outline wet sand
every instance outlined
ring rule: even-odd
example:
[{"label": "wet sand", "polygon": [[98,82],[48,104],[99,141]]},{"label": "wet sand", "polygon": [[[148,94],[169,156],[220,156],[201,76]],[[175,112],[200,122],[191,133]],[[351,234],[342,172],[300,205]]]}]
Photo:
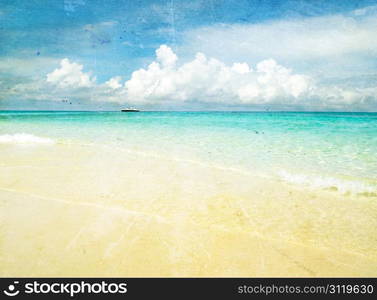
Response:
[{"label": "wet sand", "polygon": [[237,171],[198,163],[164,158],[101,147],[56,144],[40,146],[0,145],[0,276],[7,276],[259,276],[289,276],[293,277],[332,276],[377,276],[377,197],[346,196],[334,191],[317,190],[267,179]]}]

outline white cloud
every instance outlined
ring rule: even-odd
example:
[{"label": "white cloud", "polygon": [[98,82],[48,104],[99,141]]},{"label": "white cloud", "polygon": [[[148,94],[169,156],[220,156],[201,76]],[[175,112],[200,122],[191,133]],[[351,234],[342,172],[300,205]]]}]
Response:
[{"label": "white cloud", "polygon": [[197,53],[194,59],[182,64],[172,49],[165,45],[161,45],[156,51],[156,59],[150,63],[148,67],[137,70],[133,72],[130,79],[123,83],[120,76],[116,76],[101,84],[97,84],[94,78],[88,73],[83,72],[83,66],[67,59],[62,59],[60,67],[47,75],[46,81],[57,88],[46,92],[46,88],[40,85],[32,90],[29,85],[19,85],[16,90],[23,93],[32,93],[36,98],[41,89],[55,100],[60,97],[67,96],[95,101],[102,101],[124,103],[136,105],[158,105],[189,106],[194,102],[206,103],[210,105],[239,105],[253,107],[277,107],[281,109],[338,110],[377,110],[377,87],[363,88],[346,88],[334,85],[326,85],[318,83],[308,75],[297,73],[290,69],[279,64],[273,59],[265,59],[252,66],[245,62],[236,62],[228,65],[217,59],[209,58],[202,53]]},{"label": "white cloud", "polygon": [[117,77],[114,77],[110,79],[106,82],[105,81],[105,85],[111,88],[112,89],[117,89],[123,86],[122,85],[121,82],[120,84],[121,78],[120,76],[115,76]]},{"label": "white cloud", "polygon": [[63,88],[73,88],[92,87],[95,83],[96,80],[94,76],[93,78],[90,73],[86,73],[81,70],[83,70],[83,66],[79,64],[74,62],[70,62],[68,58],[63,58],[60,63],[60,68],[55,69],[54,71],[48,74],[46,81],[58,87]]},{"label": "white cloud", "polygon": [[[326,64],[341,60],[351,65],[354,58],[356,66],[362,56],[377,56],[377,41],[376,37],[377,19],[377,5],[357,10],[344,15],[339,14],[326,16],[275,21],[255,24],[217,24],[205,27],[201,27],[185,32],[182,37],[183,41],[178,52],[185,56],[190,55],[198,51],[205,53],[229,63],[236,57],[242,61],[255,62],[271,57],[283,62],[307,67],[318,66],[318,63]],[[351,60],[350,56],[355,56]]]},{"label": "white cloud", "polygon": [[336,110],[377,110],[377,87],[363,88],[346,88],[341,86],[321,84],[308,75],[296,73],[292,70],[279,64],[273,59],[262,60],[253,67],[246,63],[236,62],[229,66],[222,61],[212,58],[208,58],[202,53],[197,53],[194,59],[183,64],[179,64],[178,58],[168,46],[162,45],[156,52],[156,59],[145,69],[140,69],[133,72],[130,80],[126,81],[123,88],[118,89],[117,95],[112,94],[109,100],[132,103],[137,105],[150,104],[173,104],[180,105],[189,104],[193,101],[223,105],[240,105],[265,108],[271,106],[283,109]]},{"label": "white cloud", "polygon": [[52,100],[59,101],[64,98],[92,101],[125,103],[139,106],[148,105],[157,105],[161,107],[184,107],[188,108],[195,103],[202,103],[204,108],[208,105],[224,107],[234,105],[245,107],[265,109],[269,107],[278,109],[329,110],[340,110],[349,111],[356,110],[377,111],[377,86],[367,87],[329,85],[321,83],[306,74],[298,73],[278,63],[273,59],[265,59],[252,66],[245,62],[235,62],[227,64],[220,60],[208,57],[202,53],[197,53],[193,59],[182,63],[172,49],[165,45],[161,45],[156,51],[156,58],[145,68],[134,71],[128,81],[122,82],[121,76],[115,76],[102,83],[97,83],[95,78],[88,72],[83,71],[83,65],[73,62],[66,58],[61,60],[60,67],[47,74],[44,80],[32,80],[13,84],[12,88],[7,88],[4,97],[8,97],[38,100]]},{"label": "white cloud", "polygon": [[231,67],[218,60],[211,58],[207,58],[203,53],[197,53],[195,59],[177,67],[177,56],[168,46],[162,45],[156,52],[157,59],[149,65],[147,69],[141,69],[134,72],[131,77],[125,84],[125,93],[128,100],[133,102],[146,103],[177,101],[184,102],[195,100],[203,102],[238,103],[247,104],[270,103],[282,101],[294,103],[311,91],[312,83],[310,79],[303,75],[294,73],[290,70],[276,63],[273,59],[265,60],[257,64],[255,72],[247,63],[234,63]]},{"label": "white cloud", "polygon": [[170,67],[174,67],[175,63],[177,62],[178,58],[171,48],[165,45],[161,45],[156,51],[156,53],[157,61],[161,63],[162,67],[168,68]]},{"label": "white cloud", "polygon": [[237,73],[243,74],[251,72],[251,70],[248,64],[246,63],[234,63],[232,67],[232,70],[236,72]]}]

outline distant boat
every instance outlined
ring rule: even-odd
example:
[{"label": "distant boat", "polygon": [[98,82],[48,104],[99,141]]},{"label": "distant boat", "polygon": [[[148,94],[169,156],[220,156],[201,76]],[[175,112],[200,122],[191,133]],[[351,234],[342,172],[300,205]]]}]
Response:
[{"label": "distant boat", "polygon": [[141,110],[134,108],[125,108],[127,109],[123,109],[120,111],[125,112],[138,112]]}]

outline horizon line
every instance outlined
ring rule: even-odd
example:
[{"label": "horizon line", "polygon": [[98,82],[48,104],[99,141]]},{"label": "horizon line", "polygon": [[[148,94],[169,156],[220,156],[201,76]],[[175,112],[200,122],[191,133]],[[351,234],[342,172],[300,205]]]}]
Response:
[{"label": "horizon line", "polygon": [[[245,113],[249,112],[270,113],[329,113],[377,113],[377,111],[347,111],[325,110],[312,110],[314,111],[308,110],[141,110],[138,112],[198,112],[231,112],[229,113],[235,112],[240,113],[245,112]],[[18,112],[16,111],[23,112],[121,112],[121,110],[53,110],[55,109],[50,110],[46,109],[47,110],[27,109],[0,109],[0,112]]]}]

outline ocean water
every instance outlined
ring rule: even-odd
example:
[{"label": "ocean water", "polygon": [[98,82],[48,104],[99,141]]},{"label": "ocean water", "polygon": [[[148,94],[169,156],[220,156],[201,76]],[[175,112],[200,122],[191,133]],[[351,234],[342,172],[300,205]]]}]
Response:
[{"label": "ocean water", "polygon": [[145,112],[133,113],[111,112],[62,112],[34,111],[1,111],[0,116],[0,144],[13,144],[19,147],[51,146],[61,143],[74,143],[102,147],[109,147],[142,153],[156,157],[169,157],[173,159],[189,161],[259,175],[313,188],[330,189],[335,192],[359,194],[365,196],[377,196],[377,113],[346,113],[278,112]]}]

